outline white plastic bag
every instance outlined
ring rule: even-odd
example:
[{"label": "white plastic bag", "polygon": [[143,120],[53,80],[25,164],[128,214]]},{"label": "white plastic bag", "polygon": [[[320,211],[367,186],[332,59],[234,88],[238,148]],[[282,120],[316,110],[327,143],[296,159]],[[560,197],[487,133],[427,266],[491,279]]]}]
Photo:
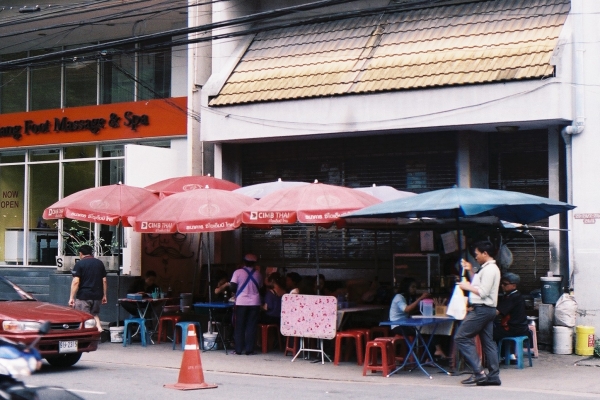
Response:
[{"label": "white plastic bag", "polygon": [[465,318],[467,311],[467,300],[462,289],[457,285],[455,287],[447,308],[446,314],[458,320],[462,320]]},{"label": "white plastic bag", "polygon": [[574,296],[564,293],[558,300],[555,306],[555,312],[554,317],[555,321],[555,325],[559,326],[574,327],[576,323],[577,310],[578,306],[575,300]]}]

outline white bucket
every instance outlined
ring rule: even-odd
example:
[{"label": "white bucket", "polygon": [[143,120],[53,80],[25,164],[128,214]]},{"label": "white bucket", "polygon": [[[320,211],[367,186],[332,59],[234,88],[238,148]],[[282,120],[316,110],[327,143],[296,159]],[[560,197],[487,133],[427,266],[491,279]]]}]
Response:
[{"label": "white bucket", "polygon": [[573,350],[573,328],[560,326],[554,326],[554,343],[553,352],[556,354],[572,354]]},{"label": "white bucket", "polygon": [[118,327],[111,327],[109,328],[111,341],[113,343],[123,343],[123,339],[124,327],[122,326]]},{"label": "white bucket", "polygon": [[216,333],[204,333],[202,334],[203,338],[203,346],[205,351],[208,350],[216,350],[217,348],[217,338],[218,334]]}]

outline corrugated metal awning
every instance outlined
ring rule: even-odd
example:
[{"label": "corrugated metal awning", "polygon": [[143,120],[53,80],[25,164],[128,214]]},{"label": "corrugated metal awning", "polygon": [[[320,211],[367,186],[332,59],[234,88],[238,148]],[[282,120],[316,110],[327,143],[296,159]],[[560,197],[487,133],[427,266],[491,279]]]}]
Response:
[{"label": "corrugated metal awning", "polygon": [[550,60],[570,8],[570,0],[491,0],[406,11],[275,30],[258,34],[217,96],[210,101],[210,106],[219,106],[258,102],[446,86],[541,78],[554,75],[554,69]]}]

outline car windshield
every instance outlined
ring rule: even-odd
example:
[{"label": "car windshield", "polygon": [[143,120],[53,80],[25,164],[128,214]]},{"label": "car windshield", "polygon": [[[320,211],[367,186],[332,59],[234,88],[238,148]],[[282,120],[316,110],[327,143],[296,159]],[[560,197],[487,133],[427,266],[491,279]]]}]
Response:
[{"label": "car windshield", "polygon": [[36,300],[28,294],[23,290],[17,286],[5,279],[0,277],[0,301],[9,301]]}]

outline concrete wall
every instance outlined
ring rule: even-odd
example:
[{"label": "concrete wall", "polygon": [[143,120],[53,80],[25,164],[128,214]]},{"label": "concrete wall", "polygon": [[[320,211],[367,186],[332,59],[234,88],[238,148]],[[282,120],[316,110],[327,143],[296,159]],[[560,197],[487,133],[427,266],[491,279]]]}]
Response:
[{"label": "concrete wall", "polygon": [[[600,48],[597,44],[600,40],[600,2],[593,0],[573,0],[571,13],[579,19],[574,25],[575,32],[571,42],[580,45],[583,77],[581,82],[575,82],[573,89],[583,88],[583,116],[585,120],[585,128],[583,132],[572,137],[573,180],[572,184],[573,202],[577,207],[574,212],[575,217],[572,222],[571,231],[573,242],[573,273],[575,294],[579,309],[578,324],[595,326],[597,333],[600,329],[600,298],[598,294],[598,286],[600,282],[600,269],[598,263],[600,256],[600,191],[597,174],[600,169],[600,158],[597,153],[600,148],[600,97],[596,89],[600,84]],[[594,218],[582,219],[577,217],[587,213],[596,214]]]}]

